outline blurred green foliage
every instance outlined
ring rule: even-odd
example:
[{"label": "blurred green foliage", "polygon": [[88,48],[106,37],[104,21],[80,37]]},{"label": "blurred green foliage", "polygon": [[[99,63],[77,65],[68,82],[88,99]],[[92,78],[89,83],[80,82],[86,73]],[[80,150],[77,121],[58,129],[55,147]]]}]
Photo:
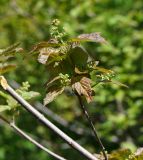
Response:
[{"label": "blurred green foliage", "polygon": [[[142,145],[143,141],[143,120],[142,116],[143,112],[143,54],[143,28],[143,5],[142,0],[135,1],[133,0],[90,0],[86,1],[80,0],[74,0],[70,1],[66,0],[59,0],[55,1],[43,0],[36,1],[32,0],[27,1],[21,0],[0,0],[0,39],[1,49],[16,42],[21,42],[23,48],[26,48],[24,56],[18,55],[16,61],[17,69],[5,76],[11,80],[15,80],[20,83],[27,80],[30,84],[32,89],[41,93],[41,102],[45,94],[45,89],[44,85],[47,79],[47,72],[43,66],[37,62],[37,57],[34,57],[27,53],[31,50],[31,46],[37,42],[49,40],[50,34],[50,22],[55,18],[59,18],[71,38],[83,33],[101,32],[103,37],[107,39],[109,45],[101,45],[93,43],[85,44],[86,48],[92,57],[97,61],[99,60],[100,66],[114,70],[117,74],[116,79],[131,87],[129,89],[123,88],[116,85],[111,85],[97,86],[95,96],[95,102],[88,105],[88,109],[105,146],[109,152],[118,148],[129,148],[133,150]],[[31,159],[38,160],[40,156],[41,160],[49,159],[47,155],[26,141],[21,139],[4,126],[0,128],[1,135],[0,138],[0,159],[7,159],[11,160],[20,159]],[[21,111],[20,116],[16,119],[19,126],[42,139],[45,139],[48,143],[48,147],[69,159],[81,159],[80,155],[71,149],[52,133],[48,130],[44,129],[35,119],[28,115],[25,111]],[[49,108],[64,118],[71,124],[79,123],[85,130],[89,130],[88,125],[79,108],[74,96],[66,97],[62,94],[56,101],[48,105]],[[81,144],[89,150],[93,152],[98,152],[98,146],[90,134],[84,134],[80,136],[57,124],[62,129],[75,139]]]}]

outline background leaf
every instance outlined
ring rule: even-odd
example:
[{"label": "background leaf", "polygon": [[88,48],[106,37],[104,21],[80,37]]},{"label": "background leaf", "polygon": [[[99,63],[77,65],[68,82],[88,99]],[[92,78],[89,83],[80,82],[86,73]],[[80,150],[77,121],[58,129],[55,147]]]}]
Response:
[{"label": "background leaf", "polygon": [[11,108],[11,107],[7,105],[0,105],[0,113],[4,111],[12,109]]}]

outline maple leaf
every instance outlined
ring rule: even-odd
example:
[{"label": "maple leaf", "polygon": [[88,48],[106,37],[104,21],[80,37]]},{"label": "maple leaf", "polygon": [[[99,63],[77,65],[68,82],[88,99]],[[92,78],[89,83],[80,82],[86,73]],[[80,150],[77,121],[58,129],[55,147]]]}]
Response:
[{"label": "maple leaf", "polygon": [[85,96],[86,99],[89,104],[93,99],[92,94],[93,96],[93,91],[91,87],[91,79],[90,79],[86,77],[80,77],[80,80],[78,80],[79,78],[73,80],[72,88],[76,93],[77,91],[77,94],[81,96]]},{"label": "maple leaf", "polygon": [[82,34],[78,36],[79,39],[87,41],[91,41],[95,42],[106,43],[106,41],[100,34],[100,32],[96,32],[94,33],[86,34]]},{"label": "maple leaf", "polygon": [[0,75],[6,72],[8,72],[16,68],[16,65],[15,64],[11,64],[7,63],[8,59],[15,56],[16,53],[23,51],[23,49],[21,48],[17,48],[20,44],[21,43],[16,43],[4,49],[0,49]]},{"label": "maple leaf", "polygon": [[48,89],[48,93],[47,93],[45,98],[44,99],[44,105],[46,105],[51,102],[59,95],[64,91],[64,87],[52,86],[49,88]]},{"label": "maple leaf", "polygon": [[96,33],[82,34],[77,37],[78,38],[73,38],[72,37],[71,42],[85,42],[83,41],[87,42],[86,41],[92,42],[107,43],[107,42],[100,34],[102,33],[98,32],[94,32]]},{"label": "maple leaf", "polygon": [[33,46],[32,50],[29,52],[32,53],[38,51],[43,48],[52,47],[56,47],[61,45],[57,42],[58,41],[54,39],[50,39],[50,40],[46,42],[46,41],[41,42]]},{"label": "maple leaf", "polygon": [[38,57],[38,61],[43,64],[46,64],[49,57],[52,56],[53,57],[58,56],[59,52],[59,49],[54,48],[50,47],[46,47],[48,48],[41,48],[39,51],[40,53]]}]

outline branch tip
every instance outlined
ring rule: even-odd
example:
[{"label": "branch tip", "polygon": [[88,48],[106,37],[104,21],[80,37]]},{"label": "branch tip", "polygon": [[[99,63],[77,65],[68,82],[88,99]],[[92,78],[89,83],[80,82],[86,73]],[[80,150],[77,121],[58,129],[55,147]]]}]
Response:
[{"label": "branch tip", "polygon": [[0,76],[0,83],[4,90],[7,90],[8,85],[7,80],[3,77],[5,76]]}]

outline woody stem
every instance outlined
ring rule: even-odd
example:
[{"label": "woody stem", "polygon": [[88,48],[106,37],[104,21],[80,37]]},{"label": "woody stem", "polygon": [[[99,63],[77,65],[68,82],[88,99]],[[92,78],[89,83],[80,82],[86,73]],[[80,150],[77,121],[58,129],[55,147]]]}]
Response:
[{"label": "woody stem", "polygon": [[84,104],[80,95],[78,94],[76,94],[78,98],[80,106],[87,119],[94,134],[96,139],[98,142],[104,156],[105,160],[109,160],[108,159],[105,148],[101,141],[101,139],[100,139],[98,134],[94,126],[91,118]]}]

